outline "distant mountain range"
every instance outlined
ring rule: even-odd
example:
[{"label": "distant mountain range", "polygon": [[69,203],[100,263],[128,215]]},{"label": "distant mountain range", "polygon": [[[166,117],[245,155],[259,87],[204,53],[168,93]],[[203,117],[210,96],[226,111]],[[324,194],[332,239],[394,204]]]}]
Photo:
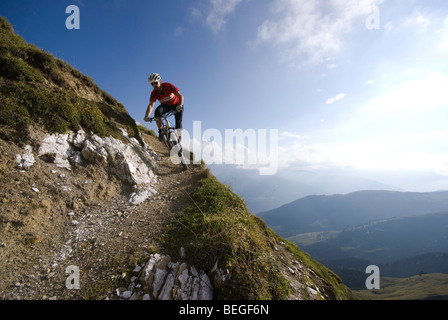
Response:
[{"label": "distant mountain range", "polygon": [[[288,238],[319,261],[332,261],[335,267],[352,267],[356,265],[350,259],[360,259],[376,265],[385,264],[419,255],[438,252],[448,252],[448,212],[396,218],[375,222],[354,228],[338,231],[301,234]],[[448,263],[444,271],[448,272]]]},{"label": "distant mountain range", "polygon": [[423,273],[448,273],[448,192],[417,193],[386,191],[361,191],[344,195],[322,196],[309,196],[295,201],[276,209],[259,214],[268,225],[277,232],[296,244],[313,258],[333,270],[353,289],[362,289],[366,277],[365,270],[368,265],[379,265],[382,276],[407,277]]},{"label": "distant mountain range", "polygon": [[292,201],[308,196],[313,195],[345,194],[359,190],[381,190],[402,191],[399,188],[370,179],[364,178],[359,176],[354,173],[341,173],[325,171],[310,172],[310,171],[287,169],[289,170],[281,170],[275,175],[260,176],[259,170],[243,169],[230,165],[217,165],[213,164],[208,166],[213,174],[222,182],[230,185],[233,191],[244,198],[250,211],[256,214],[277,208]]},{"label": "distant mountain range", "polygon": [[387,191],[360,191],[345,195],[317,196],[308,196],[292,202],[275,209],[264,212],[258,214],[271,228],[284,237],[289,237],[304,233],[342,230],[355,227],[376,221],[400,217],[448,211],[448,191],[423,193]]}]

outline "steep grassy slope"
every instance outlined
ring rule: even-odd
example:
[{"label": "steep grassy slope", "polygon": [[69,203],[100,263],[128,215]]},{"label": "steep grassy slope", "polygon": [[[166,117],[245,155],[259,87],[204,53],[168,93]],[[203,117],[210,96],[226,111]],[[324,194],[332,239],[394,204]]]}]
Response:
[{"label": "steep grassy slope", "polygon": [[[0,192],[1,215],[0,220],[0,249],[3,292],[1,298],[41,298],[43,284],[48,282],[48,289],[56,277],[60,293],[45,292],[45,296],[70,297],[61,284],[65,282],[64,265],[51,264],[52,255],[59,254],[67,243],[67,233],[74,228],[68,211],[78,219],[91,218],[88,230],[97,234],[82,243],[71,243],[77,263],[82,264],[85,284],[91,286],[96,298],[105,297],[99,285],[103,279],[111,280],[111,270],[117,265],[116,274],[120,275],[125,261],[141,262],[149,252],[162,251],[175,257],[181,247],[186,248],[188,260],[195,265],[209,271],[215,266],[230,270],[231,277],[215,293],[217,299],[354,299],[354,295],[333,272],[311,259],[290,242],[284,240],[267,227],[264,222],[248,211],[243,200],[235,195],[229,188],[210,176],[198,183],[196,179],[203,169],[195,167],[189,172],[178,171],[166,155],[161,162],[161,181],[158,186],[159,197],[133,207],[124,200],[121,182],[110,176],[104,168],[93,165],[75,167],[72,171],[56,175],[51,164],[37,158],[37,164],[24,173],[17,169],[13,155],[26,143],[39,144],[35,130],[61,133],[82,128],[100,136],[112,136],[123,139],[118,126],[126,128],[130,134],[141,141],[139,129],[122,104],[96,86],[92,80],[50,54],[27,43],[13,32],[12,27],[4,18],[0,18],[0,143],[4,147],[0,153],[0,181],[9,188]],[[142,135],[156,145],[157,138]],[[70,186],[68,193],[61,189],[61,185]],[[40,187],[39,193],[32,190],[36,185]],[[105,215],[102,219],[94,220],[95,216]]]},{"label": "steep grassy slope", "polygon": [[[231,279],[224,283],[217,295],[221,299],[290,299],[292,294],[303,298],[310,297],[307,288],[311,285],[315,285],[324,292],[322,298],[331,299],[353,299],[354,295],[344,286],[338,276],[302,252],[292,243],[285,240],[276,234],[259,218],[249,212],[243,200],[232,192],[229,187],[220,182],[212,176],[201,181],[200,185],[192,196],[194,204],[190,206],[187,214],[181,216],[170,225],[166,232],[165,243],[173,249],[183,246],[187,249],[187,256],[206,270],[211,270],[215,264],[230,271]],[[305,284],[299,288],[291,286],[292,281],[289,269],[295,263],[303,265],[302,273],[293,277]]]},{"label": "steep grassy slope", "polygon": [[82,128],[102,136],[112,136],[118,138],[122,137],[115,124],[118,123],[126,128],[131,136],[140,139],[135,122],[129,115],[122,104],[98,87],[91,78],[86,76],[67,64],[35,46],[24,41],[19,35],[15,34],[13,28],[5,18],[0,17],[0,135],[4,140],[19,141],[28,138],[32,125],[40,125],[50,132],[65,133],[68,129],[77,130]]}]

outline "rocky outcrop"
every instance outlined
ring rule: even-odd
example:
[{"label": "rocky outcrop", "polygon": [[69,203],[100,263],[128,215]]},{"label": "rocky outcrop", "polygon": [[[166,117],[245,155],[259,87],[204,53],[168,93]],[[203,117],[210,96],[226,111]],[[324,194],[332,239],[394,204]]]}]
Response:
[{"label": "rocky outcrop", "polygon": [[[122,141],[112,137],[108,137],[102,138],[94,134],[88,137],[82,129],[76,132],[71,132],[64,134],[49,134],[44,137],[37,152],[37,156],[52,162],[58,167],[70,170],[73,164],[95,164],[107,167],[109,171],[116,176],[123,182],[134,186],[134,191],[130,196],[129,201],[133,204],[138,204],[144,201],[151,196],[157,193],[153,187],[157,182],[156,173],[155,175],[157,155],[147,146],[142,147],[135,138],[129,138],[126,131],[122,129],[122,133],[129,143],[125,143]],[[31,146],[27,145],[22,155],[16,155],[16,161],[19,167],[25,169],[33,165],[35,161],[33,151]]]},{"label": "rocky outcrop", "polygon": [[[212,282],[207,273],[201,270],[197,270],[194,266],[189,266],[184,262],[173,262],[169,256],[157,254],[153,254],[147,262],[141,266],[137,266],[133,271],[134,273],[127,288],[123,287],[117,289],[117,296],[122,299],[137,300],[213,300],[213,287]],[[214,277],[223,272],[215,268],[212,272]]]},{"label": "rocky outcrop", "polygon": [[18,164],[18,168],[22,169],[26,169],[35,164],[35,160],[34,156],[32,152],[32,148],[30,145],[26,145],[24,149],[24,153],[22,155],[18,154],[17,154],[15,159]]}]

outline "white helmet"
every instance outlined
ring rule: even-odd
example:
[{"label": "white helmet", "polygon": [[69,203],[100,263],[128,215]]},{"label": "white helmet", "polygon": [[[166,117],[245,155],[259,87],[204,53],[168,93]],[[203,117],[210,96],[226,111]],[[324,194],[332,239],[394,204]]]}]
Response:
[{"label": "white helmet", "polygon": [[156,73],[153,73],[149,76],[148,81],[148,82],[152,84],[152,83],[156,82],[161,81],[161,79],[160,75]]}]

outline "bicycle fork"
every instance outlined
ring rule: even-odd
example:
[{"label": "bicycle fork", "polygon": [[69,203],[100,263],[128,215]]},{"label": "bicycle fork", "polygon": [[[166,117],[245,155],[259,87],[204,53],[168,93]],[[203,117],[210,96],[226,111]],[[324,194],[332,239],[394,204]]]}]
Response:
[{"label": "bicycle fork", "polygon": [[187,170],[188,168],[188,162],[184,156],[183,153],[183,149],[178,137],[176,133],[172,132],[170,134],[170,141],[171,139],[173,145],[170,151],[170,155],[171,161],[176,164],[179,164],[179,162],[182,164],[184,169]]},{"label": "bicycle fork", "polygon": [[178,156],[181,157],[182,155],[182,146],[177,135],[173,132],[171,132],[169,138],[172,142],[173,143],[173,147],[172,150],[178,151]]}]

